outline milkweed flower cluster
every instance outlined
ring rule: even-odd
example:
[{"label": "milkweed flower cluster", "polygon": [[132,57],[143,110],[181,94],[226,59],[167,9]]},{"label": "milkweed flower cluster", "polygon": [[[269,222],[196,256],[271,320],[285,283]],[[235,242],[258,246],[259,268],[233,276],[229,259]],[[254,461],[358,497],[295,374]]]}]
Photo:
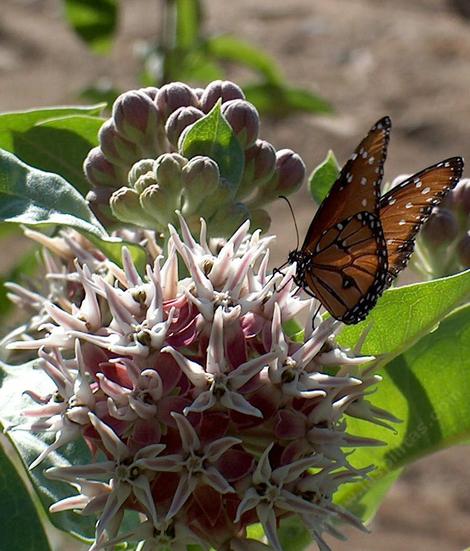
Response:
[{"label": "milkweed flower cluster", "polygon": [[[151,87],[126,92],[117,98],[113,106],[111,118],[104,123],[99,133],[100,145],[91,150],[84,164],[85,173],[93,188],[88,197],[99,213],[110,206],[113,215],[121,221],[167,233],[168,223],[177,223],[175,209],[181,210],[190,228],[197,232],[200,215],[206,219],[209,234],[215,236],[228,236],[245,220],[250,219],[256,227],[267,230],[270,224],[270,218],[264,206],[281,195],[288,195],[300,188],[305,176],[305,166],[300,156],[289,149],[276,150],[269,142],[258,137],[260,122],[257,110],[246,98],[240,87],[229,81],[214,81],[205,88],[193,88],[178,82],[165,85],[159,89]],[[237,181],[224,176],[219,165],[206,148],[211,146],[203,143],[197,155],[189,155],[185,146],[185,139],[189,131],[219,107],[227,131],[232,137],[227,139],[238,151],[240,164],[244,167]]]},{"label": "milkweed flower cluster", "polygon": [[[22,428],[55,434],[55,439],[30,466],[36,469],[52,452],[73,441],[84,439],[93,456],[89,463],[50,467],[45,475],[69,483],[78,493],[52,505],[52,512],[73,509],[98,516],[93,551],[124,541],[142,541],[142,549],[183,550],[191,543],[223,551],[282,549],[278,534],[279,523],[288,516],[299,515],[322,551],[329,549],[323,534],[340,537],[338,521],[364,528],[353,515],[332,501],[339,485],[366,477],[370,466],[352,466],[348,456],[356,447],[378,445],[378,441],[348,433],[346,423],[348,415],[386,426],[394,417],[372,405],[365,396],[380,378],[359,366],[374,359],[342,349],[334,339],[342,324],[316,316],[313,329],[314,300],[299,298],[293,287],[294,266],[274,275],[268,273],[269,247],[272,237],[261,237],[259,230],[250,235],[247,221],[227,241],[210,244],[203,220],[198,242],[180,216],[181,237],[170,225],[167,252],[163,255],[148,241],[149,262],[144,275],[137,270],[128,251],[124,249],[121,268],[67,231],[53,239],[29,232],[52,252],[45,253],[50,295],[31,294],[17,285],[9,286],[12,297],[37,309],[36,320],[8,345],[11,350],[37,353],[37,364],[51,380],[54,389],[45,396],[32,389],[27,392],[36,405],[23,412],[29,421]],[[139,512],[140,523],[126,533],[120,526],[126,509]],[[247,537],[247,526],[259,522],[265,530],[266,544]],[[305,331],[287,331],[286,326],[297,323],[305,318]]]}]

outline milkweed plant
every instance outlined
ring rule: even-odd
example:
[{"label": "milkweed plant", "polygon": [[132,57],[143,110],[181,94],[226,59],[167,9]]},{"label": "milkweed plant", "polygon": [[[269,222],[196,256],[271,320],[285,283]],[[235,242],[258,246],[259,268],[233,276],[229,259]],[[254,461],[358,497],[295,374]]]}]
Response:
[{"label": "milkweed plant", "polygon": [[[4,288],[16,311],[4,304],[0,406],[4,432],[2,457],[3,519],[11,528],[1,535],[6,548],[51,549],[46,534],[45,512],[55,526],[98,549],[258,551],[304,550],[312,541],[322,551],[329,550],[353,528],[368,532],[372,517],[404,466],[423,455],[468,439],[470,432],[470,338],[469,181],[463,179],[425,226],[414,261],[425,281],[388,290],[364,322],[347,326],[322,313],[316,300],[300,292],[294,283],[295,263],[279,272],[270,264],[270,202],[302,188],[307,168],[298,154],[259,138],[260,116],[235,83],[218,80],[199,90],[180,83],[125,92],[115,101],[110,119],[100,117],[102,106],[54,108],[0,115],[1,216],[4,229],[18,226],[38,246],[18,262]],[[332,152],[311,174],[307,185],[317,203],[324,197],[339,171]]]}]

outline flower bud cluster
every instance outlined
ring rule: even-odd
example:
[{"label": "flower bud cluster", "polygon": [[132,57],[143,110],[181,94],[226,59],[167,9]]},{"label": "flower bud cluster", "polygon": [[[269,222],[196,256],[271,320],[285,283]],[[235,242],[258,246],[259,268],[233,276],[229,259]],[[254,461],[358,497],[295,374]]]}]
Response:
[{"label": "flower bud cluster", "polygon": [[[185,216],[191,229],[196,230],[201,214],[207,220],[209,235],[226,236],[248,217],[258,227],[267,230],[271,220],[263,207],[281,194],[288,195],[300,187],[305,177],[305,165],[299,156],[289,149],[276,150],[270,143],[259,138],[259,116],[254,106],[246,100],[243,91],[231,81],[214,81],[204,89],[194,89],[182,83],[172,83],[159,88],[145,88],[127,92],[118,97],[113,106],[112,117],[103,124],[99,134],[100,145],[91,150],[84,163],[84,170],[92,188],[88,197],[96,210],[109,204],[115,217],[124,222],[166,232],[168,223],[177,223],[175,209],[179,209]],[[243,151],[244,166],[240,182],[228,184],[220,174],[220,168],[210,154],[184,158],[182,144],[189,129],[212,110],[219,101],[221,105],[221,113],[230,126]]]},{"label": "flower bud cluster", "polygon": [[[215,251],[208,246],[204,221],[198,243],[193,237],[184,219],[180,217],[182,239],[170,225],[167,254],[147,266],[144,274],[139,273],[125,248],[122,269],[99,253],[77,247],[73,239],[43,240],[49,249],[48,280],[61,282],[55,293],[35,300],[42,317],[33,337],[9,343],[9,348],[37,353],[38,365],[51,380],[50,392],[43,396],[35,389],[27,392],[36,405],[23,413],[33,420],[22,427],[55,434],[55,439],[30,466],[35,468],[54,451],[73,441],[83,438],[95,458],[86,463],[48,468],[46,476],[70,483],[79,493],[52,505],[51,512],[78,509],[98,517],[93,551],[125,541],[143,541],[145,549],[182,549],[192,543],[225,551],[282,549],[277,532],[280,520],[294,514],[301,518],[322,550],[329,549],[322,534],[339,535],[337,523],[342,521],[363,528],[355,517],[331,500],[339,485],[365,477],[369,466],[352,467],[349,453],[359,446],[374,446],[380,442],[347,433],[346,420],[348,415],[386,426],[396,420],[386,412],[374,407],[365,397],[380,378],[359,366],[374,359],[356,356],[337,345],[334,335],[342,328],[338,321],[316,317],[314,329],[310,323],[317,304],[299,298],[293,288],[294,264],[284,274],[267,272],[270,238],[261,238],[259,230],[250,235],[246,222]],[[149,165],[133,171],[134,186],[148,191],[147,174],[158,172],[160,165]],[[262,523],[270,547],[248,538],[246,528],[256,522]],[[120,527],[126,509],[140,512],[140,522],[126,533]],[[306,318],[305,330],[293,335],[284,328]],[[18,301],[26,300],[23,289],[17,286],[9,288]],[[186,275],[181,277],[179,263],[184,263]]]}]

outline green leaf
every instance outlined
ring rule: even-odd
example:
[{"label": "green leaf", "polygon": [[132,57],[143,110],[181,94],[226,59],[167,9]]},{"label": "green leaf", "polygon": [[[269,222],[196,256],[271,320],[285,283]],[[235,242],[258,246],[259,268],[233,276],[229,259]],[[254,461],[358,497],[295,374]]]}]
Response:
[{"label": "green leaf", "polygon": [[2,519],[2,529],[0,533],[0,550],[13,550],[22,549],[30,551],[51,551],[42,523],[32,499],[22,479],[9,458],[6,449],[0,449],[0,493],[2,497],[0,501],[0,515]]},{"label": "green leaf", "polygon": [[[54,385],[41,369],[34,369],[35,361],[23,365],[15,366],[2,365],[0,383],[0,418],[3,425],[13,427],[26,421],[21,417],[21,413],[25,408],[30,408],[33,404],[30,398],[23,394],[23,390],[32,389],[43,396],[54,391]],[[26,471],[42,504],[44,511],[53,503],[74,494],[74,490],[68,485],[61,482],[47,479],[43,474],[45,468],[73,463],[78,464],[85,464],[91,461],[90,453],[85,444],[81,443],[72,443],[49,455],[41,465],[31,471]],[[33,434],[28,431],[11,429],[7,435],[15,446],[24,465],[28,467],[54,438],[45,433]],[[95,519],[91,516],[78,515],[70,511],[49,515],[50,520],[59,528],[83,538],[89,538],[93,536]],[[10,549],[30,549],[16,545]]]},{"label": "green leaf", "polygon": [[317,204],[320,205],[323,200],[327,195],[330,189],[338,177],[340,172],[340,168],[332,150],[329,151],[324,161],[317,166],[310,175],[308,183],[311,195]]},{"label": "green leaf", "polygon": [[247,100],[254,104],[262,114],[268,114],[280,117],[296,112],[323,113],[331,113],[333,110],[330,103],[316,95],[304,89],[291,87],[284,83],[276,84],[268,82],[266,83],[247,85],[243,87]]},{"label": "green leaf", "polygon": [[176,0],[176,14],[177,18],[176,27],[176,45],[178,49],[187,50],[191,48],[197,41],[199,37],[202,18],[202,10],[199,0]]},{"label": "green leaf", "polygon": [[205,44],[208,53],[218,60],[229,61],[239,63],[261,74],[267,83],[282,85],[282,76],[280,71],[274,60],[255,47],[248,43],[232,36],[226,35],[219,36],[208,38]]},{"label": "green leaf", "polygon": [[244,166],[244,155],[243,150],[231,127],[221,113],[220,101],[214,107],[209,113],[194,124],[186,134],[182,146],[182,154],[188,158],[194,157],[198,155],[203,155],[209,157],[218,163],[221,177],[227,180],[233,188],[234,194],[240,182]]},{"label": "green leaf", "polygon": [[341,488],[336,496],[336,501],[359,515],[365,515],[367,509],[361,501],[369,492],[376,491],[377,484],[383,484],[385,479],[412,461],[441,449],[470,440],[470,304],[455,311],[441,323],[438,329],[423,338],[407,351],[396,358],[379,372],[384,378],[370,400],[374,405],[387,410],[404,421],[396,426],[397,433],[353,418],[348,419],[348,433],[376,438],[385,442],[387,446],[376,448],[358,448],[348,459],[356,466],[374,465],[377,469],[370,474],[370,480],[349,484]]},{"label": "green leaf", "polygon": [[469,300],[470,296],[470,270],[459,274],[427,282],[404,286],[386,291],[368,317],[361,323],[345,327],[338,338],[338,342],[344,346],[354,347],[365,330],[369,328],[369,332],[361,349],[361,353],[368,355],[380,355],[382,363],[389,361],[411,346],[415,342],[434,329],[439,322],[459,305]]},{"label": "green leaf", "polygon": [[84,175],[82,165],[89,150],[97,144],[97,133],[104,119],[96,116],[102,109],[103,104],[86,108],[54,108],[25,112],[0,114],[0,147],[14,154],[28,164],[45,171],[55,172],[74,184],[76,188],[85,193],[89,189],[89,185]]},{"label": "green leaf", "polygon": [[282,548],[286,551],[305,551],[312,541],[312,538],[299,517],[295,516],[296,517],[289,517],[281,521],[278,533]]},{"label": "green leaf", "polygon": [[71,26],[80,38],[92,49],[97,53],[105,53],[109,50],[113,36],[117,27],[118,13],[118,4],[116,0],[64,0],[66,18]]},{"label": "green leaf", "polygon": [[44,172],[28,166],[13,155],[0,149],[0,220],[7,222],[35,225],[56,224],[63,225],[94,235],[100,238],[107,237],[107,233],[92,213],[83,197],[65,180],[56,174]]}]

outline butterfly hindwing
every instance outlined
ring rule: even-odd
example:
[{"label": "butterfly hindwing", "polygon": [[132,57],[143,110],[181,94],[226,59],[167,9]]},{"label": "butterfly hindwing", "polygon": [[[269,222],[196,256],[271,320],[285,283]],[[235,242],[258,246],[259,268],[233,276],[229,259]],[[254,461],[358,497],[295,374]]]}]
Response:
[{"label": "butterfly hindwing", "polygon": [[433,207],[439,204],[445,196],[456,184],[462,175],[463,161],[462,157],[453,157],[431,166],[413,175],[395,187],[381,198],[379,214],[384,234],[388,255],[389,283],[405,267],[413,251],[417,233],[429,217]]}]

